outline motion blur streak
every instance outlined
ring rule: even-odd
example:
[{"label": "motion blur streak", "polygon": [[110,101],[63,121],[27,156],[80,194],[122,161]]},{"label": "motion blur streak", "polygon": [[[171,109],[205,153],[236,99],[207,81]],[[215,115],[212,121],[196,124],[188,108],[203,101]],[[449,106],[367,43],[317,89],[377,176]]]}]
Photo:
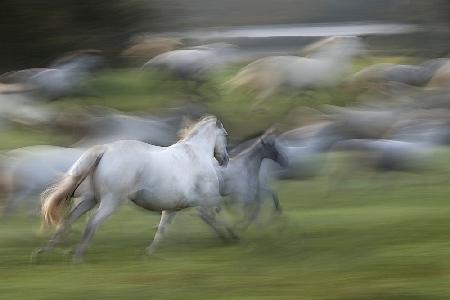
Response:
[{"label": "motion blur streak", "polygon": [[450,2],[446,0],[343,0],[229,0],[225,1],[185,0],[38,1],[4,0],[0,16],[0,230],[0,299],[129,299],[329,299],[344,300],[417,299],[438,300],[450,299],[450,211],[449,204],[450,184]]}]

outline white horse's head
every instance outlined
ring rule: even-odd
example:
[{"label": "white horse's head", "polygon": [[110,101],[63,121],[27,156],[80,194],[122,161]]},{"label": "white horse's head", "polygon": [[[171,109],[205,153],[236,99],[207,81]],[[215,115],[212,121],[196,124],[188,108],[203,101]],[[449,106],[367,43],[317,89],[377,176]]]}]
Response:
[{"label": "white horse's head", "polygon": [[220,165],[226,166],[229,160],[227,149],[227,133],[222,124],[215,116],[206,116],[189,128],[185,129],[183,133],[184,138],[180,141],[191,142],[195,142],[195,144],[209,152],[213,152]]}]

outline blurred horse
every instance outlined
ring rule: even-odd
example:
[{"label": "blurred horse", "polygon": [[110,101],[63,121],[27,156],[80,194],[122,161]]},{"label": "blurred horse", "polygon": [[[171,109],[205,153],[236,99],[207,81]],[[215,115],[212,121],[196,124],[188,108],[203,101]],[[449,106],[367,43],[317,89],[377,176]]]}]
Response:
[{"label": "blurred horse", "polygon": [[[43,191],[59,181],[64,173],[69,169],[84,152],[86,150],[79,148],[69,148],[53,146],[31,146],[13,150],[7,153],[2,160],[1,167],[1,174],[2,186],[7,195],[6,206],[3,212],[3,216],[9,216],[19,208],[25,208],[33,214],[40,211],[39,202],[39,196]],[[76,198],[79,191],[83,190],[82,194],[86,194],[84,189],[77,189]]]},{"label": "blurred horse", "polygon": [[82,147],[91,146],[97,144],[104,144],[124,139],[137,140],[159,146],[168,146],[176,142],[177,132],[179,130],[182,120],[182,116],[177,116],[165,118],[160,118],[152,116],[141,117],[114,112],[103,116],[91,117],[83,124],[87,129],[87,134],[73,146]]},{"label": "blurred horse", "polygon": [[20,93],[0,93],[0,123],[7,125],[8,124],[18,124],[32,127],[39,126],[45,126],[50,124],[54,121],[58,114],[58,111],[54,108],[40,105],[24,94]]},{"label": "blurred horse", "polygon": [[436,71],[431,79],[428,84],[429,89],[430,88],[437,89],[450,89],[450,59],[447,59],[445,64],[444,64]]},{"label": "blurred horse", "polygon": [[167,74],[173,78],[188,81],[193,81],[198,88],[210,79],[212,73],[218,70],[227,64],[231,60],[236,49],[234,45],[221,43],[215,43],[183,49],[166,52],[156,56],[143,65],[143,70],[157,70],[166,74]]},{"label": "blurred horse", "polygon": [[[43,219],[46,224],[57,225],[59,229],[46,247],[38,250],[35,254],[51,249],[79,217],[96,206],[98,198],[99,208],[88,224],[82,241],[75,253],[74,260],[82,259],[97,229],[120,205],[128,199],[145,209],[162,212],[161,220],[152,243],[147,249],[148,255],[154,252],[177,211],[189,207],[199,207],[204,211],[203,215],[217,232],[220,226],[213,216],[214,208],[220,205],[219,179],[216,169],[217,162],[214,158],[215,152],[224,166],[229,161],[226,149],[226,131],[216,117],[209,116],[202,119],[191,128],[183,139],[170,147],[159,147],[136,141],[122,141],[94,147],[85,152],[66,174],[64,178],[47,195],[43,200]],[[66,211],[70,204],[72,196],[83,181],[88,181],[91,189],[96,192],[96,197],[84,200],[66,216]]]},{"label": "blurred horse", "polygon": [[274,204],[279,202],[277,193],[272,189],[271,184],[273,180],[304,180],[316,177],[321,170],[325,162],[325,155],[332,147],[337,142],[346,138],[346,133],[336,121],[323,121],[318,123],[296,128],[279,135],[276,140],[277,148],[281,155],[286,159],[286,163],[282,165],[269,160],[263,160],[259,176],[259,180],[262,194],[266,194],[271,197]]},{"label": "blurred horse", "polygon": [[351,36],[337,36],[324,39],[309,46],[305,50],[309,55],[308,57],[290,56],[271,56],[256,60],[243,68],[231,79],[226,84],[234,88],[243,88],[255,92],[258,98],[264,99],[272,95],[282,87],[290,87],[298,90],[335,85],[341,80],[341,76],[350,66],[352,58],[362,53],[363,49],[363,44],[359,38]]},{"label": "blurred horse", "polygon": [[406,122],[401,121],[399,125],[394,127],[390,136],[386,138],[378,139],[351,139],[342,141],[336,144],[333,148],[334,151],[351,151],[352,155],[342,160],[330,177],[332,185],[336,186],[342,182],[347,176],[349,166],[353,167],[353,171],[364,169],[379,172],[400,172],[417,173],[429,170],[433,168],[433,155],[436,153],[437,147],[448,144],[450,135],[449,119],[433,120],[434,119],[425,120],[417,119]]},{"label": "blurred horse", "polygon": [[124,50],[121,54],[122,56],[136,60],[142,60],[146,61],[160,54],[167,52],[172,51],[183,46],[182,40],[178,38],[160,37],[143,37],[134,40],[131,46]]},{"label": "blurred horse", "polygon": [[11,84],[19,84],[23,86],[24,92],[30,92],[34,95],[47,100],[54,100],[73,95],[86,94],[81,87],[82,82],[88,78],[91,74],[104,66],[104,60],[99,50],[80,50],[68,54],[56,60],[47,68],[40,68],[28,69],[17,71],[8,72],[0,76],[0,82]]},{"label": "blurred horse", "polygon": [[[218,169],[222,179],[220,187],[220,192],[223,197],[228,196],[239,204],[243,205],[245,209],[244,211],[245,215],[243,220],[244,228],[248,227],[257,217],[261,204],[260,191],[261,187],[259,177],[262,162],[267,159],[271,160],[283,166],[286,165],[286,158],[278,151],[276,137],[272,132],[268,131],[262,136],[256,139],[253,139],[237,146],[232,150],[229,163],[226,168],[220,167]],[[278,212],[280,208],[279,201],[274,201],[274,207]]]},{"label": "blurred horse", "polygon": [[382,63],[373,65],[365,68],[351,76],[349,83],[354,88],[367,87],[377,90],[384,90],[388,88],[402,88],[404,84],[406,86],[424,87],[430,82],[436,71],[448,63],[448,59],[433,59],[425,62],[419,65],[395,64],[391,63]]}]

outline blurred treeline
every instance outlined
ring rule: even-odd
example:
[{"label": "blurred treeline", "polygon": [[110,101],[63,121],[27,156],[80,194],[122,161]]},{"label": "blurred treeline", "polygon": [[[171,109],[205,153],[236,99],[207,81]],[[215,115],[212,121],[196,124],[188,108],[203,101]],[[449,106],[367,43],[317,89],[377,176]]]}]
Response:
[{"label": "blurred treeline", "polygon": [[125,47],[131,36],[138,33],[185,29],[209,26],[226,26],[289,23],[390,21],[390,22],[410,22],[424,26],[427,33],[424,41],[420,43],[423,47],[432,45],[438,53],[432,55],[439,55],[448,50],[450,36],[448,31],[450,20],[450,1],[446,0],[344,0],[340,1],[330,0],[224,0],[219,1],[203,0],[117,0],[101,1],[79,0],[2,0],[0,12],[0,71],[33,66],[43,66],[63,52],[83,48],[93,48],[102,49],[113,64],[120,63],[117,54]]},{"label": "blurred treeline", "polygon": [[113,57],[122,49],[129,38],[133,34],[151,29],[158,19],[158,13],[151,1],[145,0],[114,0],[102,1],[80,0],[3,0],[0,11],[0,34],[2,46],[0,48],[1,70],[33,66],[44,66],[64,52],[76,49],[90,48],[101,49],[105,52],[106,56]]}]

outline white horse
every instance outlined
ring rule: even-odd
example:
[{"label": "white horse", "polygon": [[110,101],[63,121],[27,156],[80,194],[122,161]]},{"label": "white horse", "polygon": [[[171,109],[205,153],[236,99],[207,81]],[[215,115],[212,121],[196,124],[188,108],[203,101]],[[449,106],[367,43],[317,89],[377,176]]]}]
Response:
[{"label": "white horse", "polygon": [[7,84],[14,84],[18,86],[22,86],[22,89],[16,88],[14,92],[31,92],[33,95],[46,100],[56,100],[65,97],[75,95],[85,95],[90,93],[82,86],[82,82],[90,77],[96,71],[100,70],[105,66],[105,62],[100,50],[80,50],[68,54],[58,59],[47,68],[35,68],[9,72],[4,74],[0,75],[0,81]]},{"label": "white horse", "polygon": [[307,57],[291,56],[271,56],[256,60],[243,68],[227,83],[234,88],[241,87],[255,92],[258,98],[263,99],[273,95],[281,87],[289,87],[299,90],[307,88],[312,88],[328,86],[333,86],[338,83],[342,78],[342,74],[351,66],[351,59],[357,55],[362,53],[363,45],[359,38],[351,36],[338,36],[325,39],[313,44],[304,50],[311,54]]},{"label": "white horse", "polygon": [[156,56],[143,65],[142,69],[145,70],[154,69],[162,71],[176,78],[184,80],[190,80],[195,82],[200,85],[210,79],[212,73],[224,66],[231,61],[234,56],[236,49],[233,45],[221,43],[215,43],[184,49],[182,49],[166,52]]},{"label": "white horse", "polygon": [[[57,225],[58,229],[53,238],[46,247],[39,249],[35,254],[51,249],[79,217],[96,206],[98,199],[99,205],[98,210],[90,220],[85,231],[84,236],[74,255],[75,260],[82,259],[97,229],[118,207],[128,199],[145,209],[162,212],[161,219],[153,241],[147,249],[148,254],[153,253],[178,210],[191,207],[198,207],[207,223],[219,232],[219,227],[224,225],[215,220],[214,208],[220,206],[219,176],[216,171],[217,162],[214,158],[214,152],[223,166],[228,163],[228,154],[226,150],[226,131],[216,117],[209,116],[203,118],[190,129],[184,138],[169,147],[159,147],[136,141],[127,140],[93,147],[84,153],[66,174],[65,178],[43,199],[42,211],[44,223],[51,225]],[[90,189],[95,192],[95,198],[85,199],[66,216],[65,213],[70,204],[72,196],[82,182],[90,182]]]}]

